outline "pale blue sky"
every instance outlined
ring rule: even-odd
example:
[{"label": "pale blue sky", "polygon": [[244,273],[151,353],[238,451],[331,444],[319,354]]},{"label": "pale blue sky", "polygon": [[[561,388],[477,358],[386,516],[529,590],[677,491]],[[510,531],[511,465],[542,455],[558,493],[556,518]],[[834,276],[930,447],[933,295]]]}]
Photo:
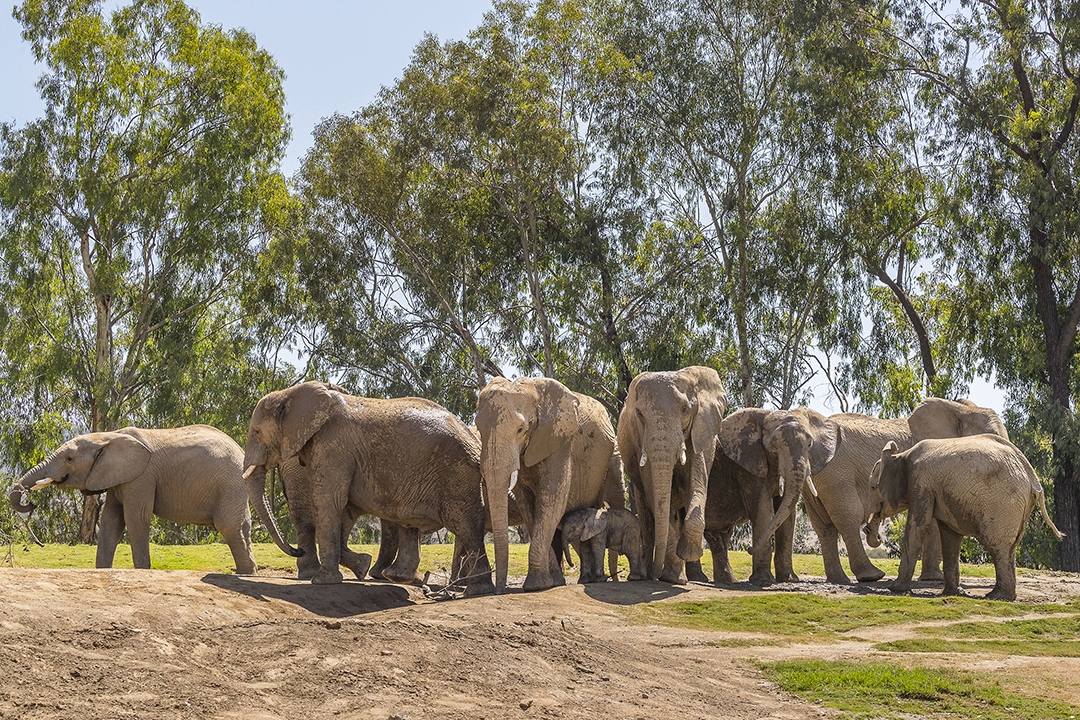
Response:
[{"label": "pale blue sky", "polygon": [[[286,176],[292,176],[311,143],[311,134],[319,120],[336,112],[350,113],[369,103],[382,86],[394,83],[410,60],[412,52],[425,33],[431,33],[443,40],[460,39],[480,24],[484,13],[491,9],[491,0],[394,0],[390,2],[311,0],[189,0],[188,5],[199,12],[203,21],[228,28],[243,27],[255,36],[260,45],[271,53],[286,74],[285,86],[287,110],[291,117],[292,137],[283,166]],[[41,115],[43,107],[34,83],[44,69],[34,65],[28,45],[20,36],[21,27],[11,16],[11,4],[0,13],[0,120],[21,125]],[[981,378],[972,382],[971,399],[979,404],[1002,410],[1003,393]],[[823,378],[815,378],[813,407],[827,413],[840,411]],[[106,7],[117,7],[118,2],[108,2]]]},{"label": "pale blue sky", "polygon": [[[319,120],[336,112],[350,113],[369,103],[381,86],[392,84],[409,61],[413,50],[426,32],[445,40],[460,39],[480,24],[483,14],[491,8],[491,0],[394,0],[390,2],[331,0],[190,0],[187,4],[199,12],[203,22],[230,28],[243,27],[255,36],[260,46],[269,51],[286,74],[285,86],[287,109],[291,117],[292,137],[283,168],[287,176],[294,172],[311,143],[311,133]],[[34,84],[44,68],[34,65],[28,44],[20,38],[21,25],[12,18],[10,0],[0,12],[0,120],[21,125],[41,115],[43,106]],[[106,7],[117,7],[121,3],[109,2]]]}]

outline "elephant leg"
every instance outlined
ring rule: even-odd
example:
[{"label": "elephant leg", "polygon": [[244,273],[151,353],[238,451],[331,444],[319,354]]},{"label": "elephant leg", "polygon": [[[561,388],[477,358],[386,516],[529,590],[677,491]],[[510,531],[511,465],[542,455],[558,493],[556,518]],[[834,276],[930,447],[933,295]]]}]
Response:
[{"label": "elephant leg", "polygon": [[609,575],[612,582],[619,582],[618,572],[619,554],[616,550],[609,549],[606,554],[607,554]]},{"label": "elephant leg", "polygon": [[861,523],[840,528],[841,533],[847,549],[849,565],[859,582],[875,582],[885,576],[884,571],[874,565],[867,555],[862,540]]},{"label": "elephant leg", "polygon": [[397,555],[400,542],[400,535],[401,527],[395,523],[380,519],[380,549],[376,560],[369,570],[370,577],[377,579],[386,579],[383,573],[393,562]]},{"label": "elephant leg", "polygon": [[348,541],[358,518],[361,513],[360,509],[354,505],[349,505],[342,518],[342,533],[341,564],[352,572],[357,579],[361,580],[365,578],[370,567],[372,558],[370,554],[355,552],[348,547]]},{"label": "elephant leg", "polygon": [[804,497],[804,504],[813,527],[819,539],[827,582],[836,584],[850,585],[850,580],[842,566],[838,548],[838,535],[836,527],[823,511],[818,502],[811,498],[810,494],[806,493]]},{"label": "elephant leg", "polygon": [[527,576],[522,589],[528,592],[542,590],[565,584],[561,566],[551,549],[552,539],[565,511],[571,482],[571,461],[569,449],[565,449],[546,459],[545,466],[540,473],[544,487],[534,488],[533,522],[529,529],[531,540],[529,548],[529,567]]},{"label": "elephant leg", "polygon": [[943,561],[944,596],[959,595],[959,558],[963,536],[953,531],[939,522],[934,522],[923,535],[924,553],[925,558],[925,544],[935,537],[940,538],[939,550]]},{"label": "elephant leg", "polygon": [[451,576],[454,581],[465,580],[465,597],[473,597],[495,593],[495,586],[492,580],[492,568],[487,555],[484,543],[485,531],[483,521],[476,522],[473,518],[467,518],[448,529],[455,534],[455,548],[459,554],[457,573]]},{"label": "elephant leg", "polygon": [[775,574],[777,582],[798,582],[799,578],[793,570],[793,542],[796,525],[795,513],[792,514],[777,530],[774,537],[774,558]]},{"label": "elephant leg", "polygon": [[677,512],[672,512],[669,524],[668,540],[663,571],[659,579],[670,584],[686,584],[685,561],[678,553],[679,545],[682,541],[682,520]]},{"label": "elephant leg", "polygon": [[775,579],[771,571],[772,551],[772,541],[763,541],[764,531],[768,525],[774,512],[774,504],[771,497],[760,497],[753,508],[754,516],[751,522],[753,537],[753,546],[756,550],[752,556],[752,572],[749,579],[751,584],[761,587],[765,587],[775,583]]},{"label": "elephant leg", "polygon": [[152,517],[152,498],[151,504],[145,508],[142,504],[128,503],[124,505],[123,513],[132,555],[133,567],[137,569],[150,569],[149,530]]},{"label": "elephant leg", "polygon": [[399,542],[396,557],[391,565],[381,573],[384,578],[393,582],[407,584],[419,584],[422,579],[418,575],[418,570],[420,558],[420,532],[418,528],[400,527],[398,536]]},{"label": "elephant leg", "polygon": [[290,505],[290,514],[296,534],[297,547],[303,551],[303,555],[297,558],[297,577],[301,580],[309,580],[313,577],[320,567],[315,535],[315,525],[311,518],[299,512],[294,513]]},{"label": "elephant leg", "polygon": [[114,499],[111,494],[107,494],[100,518],[100,528],[96,553],[96,568],[112,568],[116,549],[125,528],[123,509],[119,502]]},{"label": "elephant leg", "polygon": [[351,478],[349,472],[342,468],[335,467],[312,471],[315,478],[312,495],[315,499],[316,540],[320,562],[320,566],[310,581],[314,584],[338,584],[344,580],[339,568],[341,557],[341,548],[343,543],[341,518],[346,509]]},{"label": "elephant leg", "polygon": [[221,534],[222,538],[229,547],[234,560],[237,575],[252,575],[256,573],[257,567],[251,544],[251,521],[245,504],[244,511],[245,516],[240,523],[215,520],[215,529]]},{"label": "elephant leg", "polygon": [[[711,582],[702,569],[702,563],[699,559],[698,561],[687,561],[685,565],[685,570],[688,581],[706,583]],[[708,539],[708,535],[706,532],[706,541],[713,559],[714,569],[716,561],[716,555],[712,541]]]},{"label": "elephant leg", "polygon": [[942,581],[944,577],[941,567],[943,556],[943,550],[939,534],[935,529],[928,533],[923,543],[921,568],[919,577],[920,581]]},{"label": "elephant leg", "polygon": [[921,551],[921,536],[927,520],[922,518],[923,528],[918,525],[919,516],[914,512],[914,508],[910,508],[905,526],[901,559],[896,580],[891,583],[889,587],[890,591],[901,593],[910,591],[916,560]]},{"label": "elephant leg", "polygon": [[984,544],[990,553],[995,566],[995,584],[991,591],[986,595],[986,599],[1009,601],[1015,601],[1017,596],[1016,587],[1016,549],[1019,539],[1010,546],[1006,547]]},{"label": "elephant leg", "polygon": [[587,541],[592,550],[592,582],[603,582],[608,578],[604,571],[604,561],[606,553],[606,540],[604,532]]},{"label": "elephant leg", "polygon": [[712,553],[714,576],[714,584],[732,584],[737,582],[730,563],[729,552],[731,546],[734,526],[728,526],[712,532],[707,536]]}]

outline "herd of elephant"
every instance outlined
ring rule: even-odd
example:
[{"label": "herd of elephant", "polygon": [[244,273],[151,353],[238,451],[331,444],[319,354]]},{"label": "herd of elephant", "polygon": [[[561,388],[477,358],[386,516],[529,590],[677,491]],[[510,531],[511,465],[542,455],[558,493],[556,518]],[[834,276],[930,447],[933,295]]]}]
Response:
[{"label": "herd of elephant", "polygon": [[[450,577],[467,596],[506,591],[510,525],[525,525],[530,539],[526,592],[564,584],[562,542],[577,545],[583,583],[606,579],[602,559],[607,548],[612,579],[616,579],[616,551],[628,556],[631,580],[707,581],[700,563],[706,541],[712,553],[716,583],[736,582],[727,555],[735,526],[752,523],[752,584],[797,580],[791,564],[796,511],[800,496],[820,543],[828,583],[850,583],[839,558],[838,537],[843,539],[857,581],[877,581],[885,574],[868,559],[859,532],[877,546],[883,519],[909,508],[900,571],[892,589],[908,590],[916,561],[922,559],[922,580],[944,580],[944,593],[957,594],[961,537],[975,536],[995,562],[996,583],[989,597],[1015,600],[1015,551],[1036,503],[1054,533],[1039,480],[994,411],[963,401],[928,398],[907,418],[884,420],[853,413],[825,416],[809,408],[786,410],[742,409],[727,415],[728,398],[715,370],[694,365],[677,371],[641,373],[630,384],[616,432],[602,403],[548,378],[494,379],[480,392],[472,428],[440,405],[420,398],[358,398],[331,384],[310,381],[262,397],[252,415],[245,450],[216,428],[202,425],[158,430],[132,428],[82,435],[66,442],[12,486],[8,500],[25,521],[35,507],[24,493],[50,484],[105,495],[95,565],[108,568],[126,528],[135,568],[150,568],[149,529],[153,515],[181,524],[213,525],[231,549],[238,574],[254,574],[249,501],[279,548],[297,559],[299,577],[320,584],[341,583],[340,564],[357,575],[410,583],[417,579],[420,534],[446,527],[455,537]],[[381,518],[382,537],[378,559],[348,549],[347,538],[362,513]],[[276,469],[296,533],[297,548],[288,544],[269,509],[265,480]],[[632,484],[637,514],[625,510],[625,476]],[[483,543],[490,530],[494,544],[495,582]]]}]

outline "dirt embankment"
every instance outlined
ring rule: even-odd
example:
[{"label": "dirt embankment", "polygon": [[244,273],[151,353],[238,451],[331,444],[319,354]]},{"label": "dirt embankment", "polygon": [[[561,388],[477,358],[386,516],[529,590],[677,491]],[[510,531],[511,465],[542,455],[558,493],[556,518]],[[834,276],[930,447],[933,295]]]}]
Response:
[{"label": "dirt embankment", "polygon": [[[353,580],[328,588],[268,574],[248,578],[192,572],[121,570],[0,570],[0,657],[7,678],[0,690],[0,718],[239,718],[265,720],[276,718],[646,718],[662,720],[701,718],[817,718],[829,712],[777,692],[746,658],[849,657],[872,652],[867,643],[844,642],[818,646],[716,647],[717,635],[627,623],[617,608],[643,602],[694,599],[750,591],[646,582],[564,587],[541,593],[438,602],[424,597],[419,588]],[[1050,575],[1020,578],[1021,599],[1045,601],[1080,595],[1080,577]],[[1078,661],[974,657],[964,663],[1027,664],[1033,672],[1080,678]],[[847,593],[855,590],[811,582],[778,590]]]}]

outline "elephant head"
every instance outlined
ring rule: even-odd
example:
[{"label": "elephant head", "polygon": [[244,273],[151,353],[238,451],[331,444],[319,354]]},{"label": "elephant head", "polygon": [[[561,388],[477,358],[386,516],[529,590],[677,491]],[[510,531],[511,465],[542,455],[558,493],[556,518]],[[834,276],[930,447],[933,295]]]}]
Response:
[{"label": "elephant head", "polygon": [[22,500],[26,491],[38,489],[51,484],[58,487],[82,490],[88,493],[99,493],[124,483],[130,482],[142,474],[150,460],[151,450],[135,438],[121,432],[98,432],[78,436],[64,443],[47,458],[24,475],[9,491],[9,503],[26,521],[37,506],[31,502],[24,504]]},{"label": "elephant head", "polygon": [[906,453],[897,453],[898,447],[894,441],[889,441],[882,450],[881,458],[876,462],[869,479],[870,488],[879,493],[883,499],[884,507],[878,510],[873,517],[883,516],[886,511],[890,514],[895,514],[907,508],[908,504],[908,479]]},{"label": "elephant head", "polygon": [[266,475],[287,459],[298,456],[301,464],[306,466],[310,449],[309,441],[330,418],[334,409],[344,402],[340,388],[320,382],[307,382],[286,389],[269,393],[260,400],[253,412],[249,427],[244,459],[246,484],[249,500],[276,543],[284,553],[299,558],[304,552],[287,544],[270,510],[266,494]]},{"label": "elephant head", "polygon": [[496,592],[504,592],[508,568],[508,493],[514,486],[523,468],[531,468],[568,445],[580,426],[577,412],[579,401],[573,392],[557,381],[549,378],[520,378],[514,381],[496,377],[482,389],[477,402],[476,425],[481,437],[481,471],[489,504],[496,568]]},{"label": "elephant head", "polygon": [[637,501],[648,504],[644,512],[646,545],[644,551],[650,578],[659,578],[664,572],[672,515],[672,493],[677,483],[680,495],[676,518],[683,522],[676,552],[682,560],[695,560],[701,557],[708,476],[715,456],[715,438],[729,401],[716,371],[708,367],[692,366],[678,371],[641,373],[632,381],[619,423],[619,448],[632,478],[644,488],[645,496]]},{"label": "elephant head", "polygon": [[984,434],[996,434],[1008,440],[1008,433],[998,414],[992,409],[980,407],[965,399],[957,401],[931,397],[924,400],[917,406],[908,419],[908,424],[915,442],[930,438],[948,438]]},{"label": "elephant head", "polygon": [[771,411],[755,408],[747,408],[733,413],[722,422],[718,439],[725,454],[746,471],[757,477],[766,477],[772,467],[778,478],[778,493],[782,498],[781,504],[759,538],[758,543],[768,543],[776,531],[795,511],[803,485],[816,497],[817,491],[811,479],[827,465],[840,445],[842,436],[839,425],[810,408]]}]

